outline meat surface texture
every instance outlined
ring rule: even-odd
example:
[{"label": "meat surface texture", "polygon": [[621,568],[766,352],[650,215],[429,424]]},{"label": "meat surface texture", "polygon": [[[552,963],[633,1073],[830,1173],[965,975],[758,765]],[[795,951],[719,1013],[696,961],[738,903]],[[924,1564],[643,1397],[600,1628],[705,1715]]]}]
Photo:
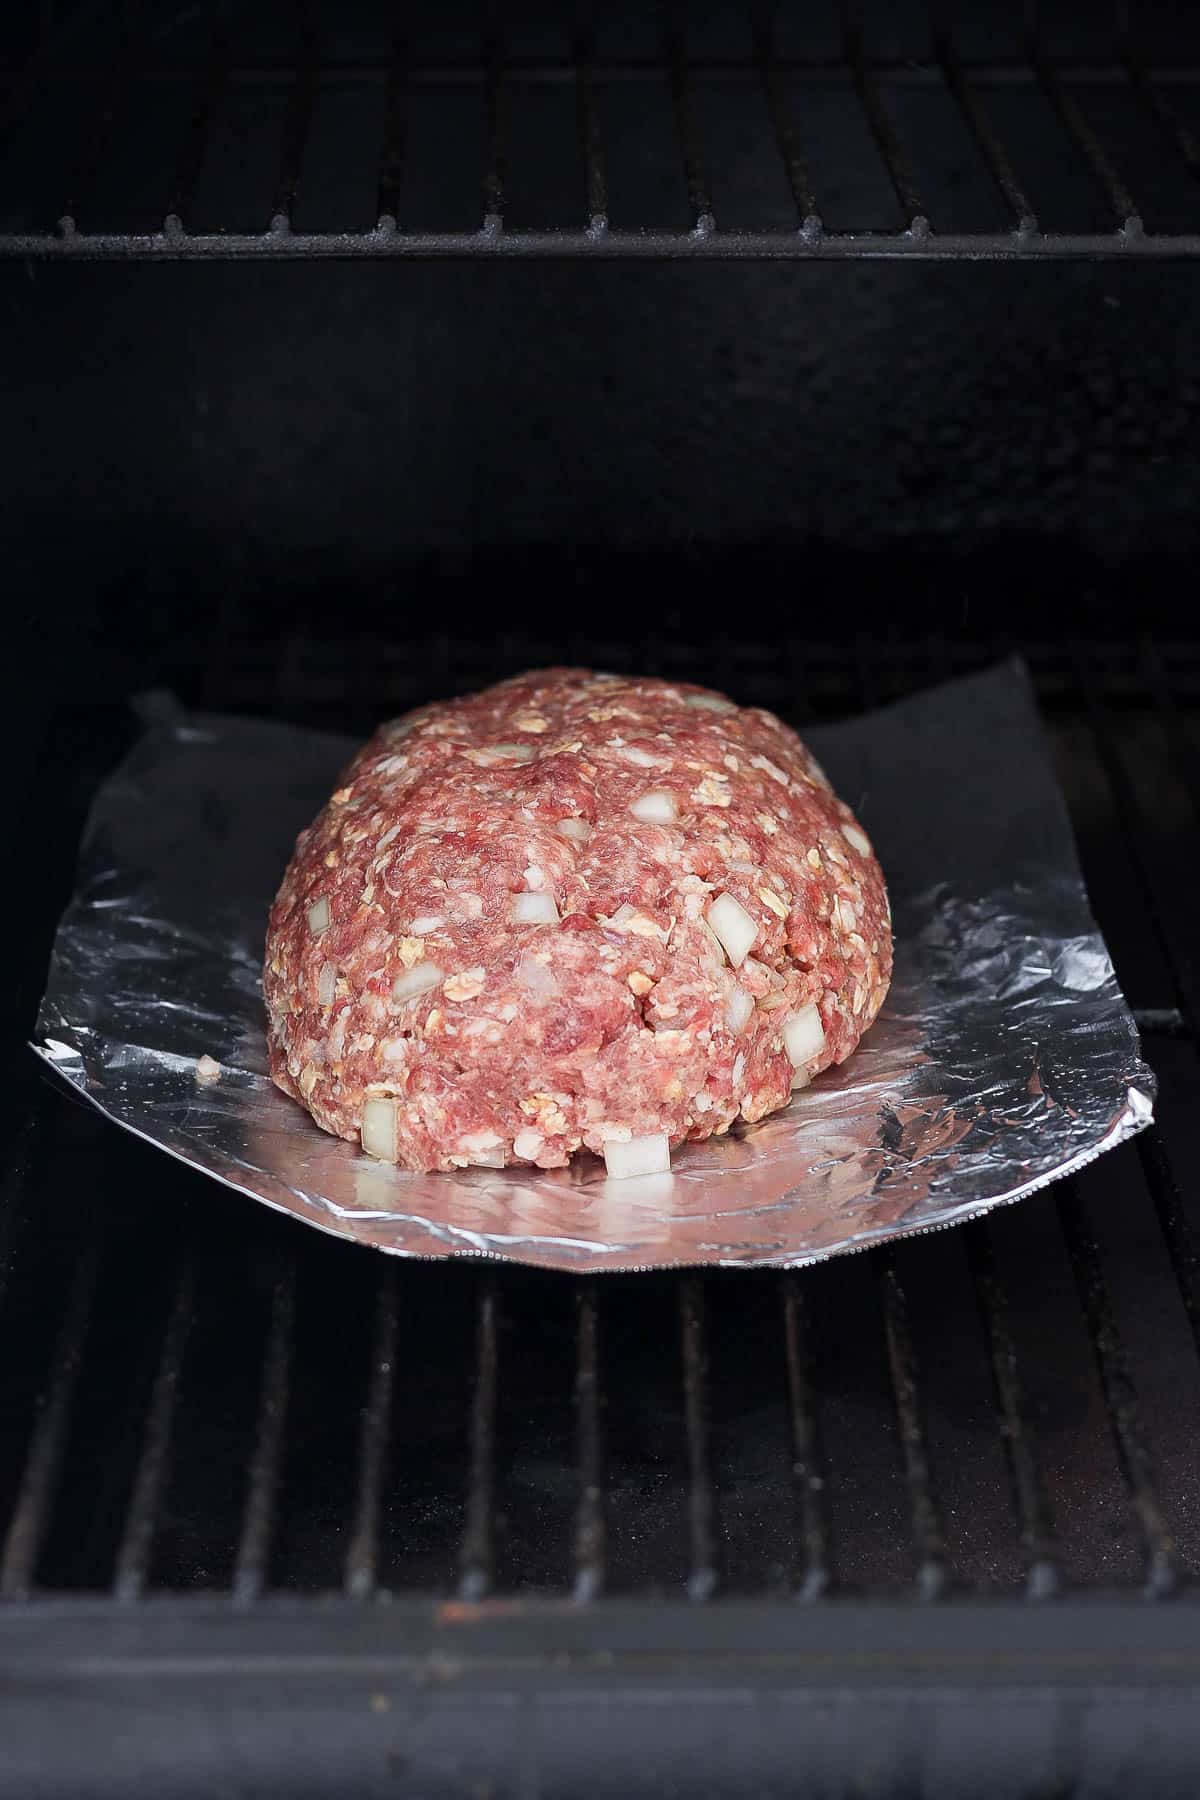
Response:
[{"label": "meat surface texture", "polygon": [[890,912],[882,873],[867,838],[799,738],[771,714],[686,685],[560,669],[529,673],[470,697],[428,707],[382,726],[352,761],[323,812],[300,836],[269,918],[264,981],[273,1080],[325,1129],[414,1171],[514,1164],[560,1167],[581,1147],[601,1154],[633,1139],[700,1140],[786,1106],[794,1089],[851,1054],[883,1003],[892,967]]}]

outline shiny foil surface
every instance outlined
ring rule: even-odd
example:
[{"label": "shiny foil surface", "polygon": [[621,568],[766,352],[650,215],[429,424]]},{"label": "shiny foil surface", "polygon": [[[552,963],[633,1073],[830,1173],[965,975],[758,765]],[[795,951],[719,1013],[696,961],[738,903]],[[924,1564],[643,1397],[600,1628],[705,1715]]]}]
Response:
[{"label": "shiny foil surface", "polygon": [[789,1267],[962,1221],[1068,1174],[1148,1124],[1155,1085],[1088,903],[1026,672],[1015,662],[804,736],[872,837],[890,886],[897,969],[882,1015],[850,1060],[797,1095],[786,1112],[674,1153],[672,1174],[611,1182],[599,1160],[583,1153],[567,1171],[494,1170],[415,1175],[368,1159],[353,1145],[327,1136],[268,1080],[260,968],[267,911],[298,831],[313,818],[355,746],[350,741],[273,723],[183,711],[166,696],[146,700],[142,738],[97,796],[83,841],[77,888],[57,933],[34,1049],[110,1119],[199,1170],[310,1225],[396,1255],[477,1255],[573,1271],[702,1264]]}]

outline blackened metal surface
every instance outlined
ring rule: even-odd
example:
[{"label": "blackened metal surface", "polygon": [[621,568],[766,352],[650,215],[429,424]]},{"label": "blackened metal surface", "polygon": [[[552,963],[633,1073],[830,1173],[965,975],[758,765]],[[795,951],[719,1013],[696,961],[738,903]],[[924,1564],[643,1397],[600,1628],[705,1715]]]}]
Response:
[{"label": "blackened metal surface", "polygon": [[[84,1800],[126,1792],[149,1776],[165,1800],[224,1792],[241,1800],[351,1793],[373,1800],[408,1791],[437,1797],[483,1792],[507,1800],[545,1793],[791,1796],[801,1759],[806,1784],[826,1793],[964,1800],[983,1794],[1071,1795],[1073,1800],[1108,1800],[1130,1783],[1153,1800],[1190,1794],[1200,1743],[1197,1607],[1185,1601],[1169,1608],[964,1606],[914,1609],[862,1604],[823,1608],[668,1609],[635,1603],[582,1609],[539,1605],[290,1609],[269,1605],[242,1619],[210,1603],[157,1612],[14,1610],[0,1618],[7,1795],[67,1792]],[[104,1754],[97,1754],[97,1720],[105,1721]]]}]

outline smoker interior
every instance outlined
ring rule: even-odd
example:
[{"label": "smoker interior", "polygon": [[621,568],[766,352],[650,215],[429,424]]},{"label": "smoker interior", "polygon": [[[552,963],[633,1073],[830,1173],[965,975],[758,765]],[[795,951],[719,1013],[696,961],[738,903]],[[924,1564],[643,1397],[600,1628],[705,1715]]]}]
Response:
[{"label": "smoker interior", "polygon": [[[139,86],[105,7],[55,14],[59,69],[8,59],[46,104],[24,108],[0,170],[5,437],[0,543],[14,622],[5,673],[13,868],[0,896],[12,956],[5,1010],[0,1287],[0,1793],[173,1794],[794,1792],[798,1754],[815,1793],[1100,1795],[1194,1792],[1200,1693],[1200,1262],[1196,1189],[1200,941],[1190,883],[1200,825],[1200,645],[1188,614],[1197,546],[1196,168],[1135,85],[1098,8],[1043,8],[1046,38],[1152,234],[1174,233],[1175,260],[1124,256],[1107,195],[1019,45],[995,44],[1006,9],[963,12],[962,52],[1010,75],[980,76],[1041,222],[1091,256],[1071,267],[859,266],[706,268],[489,265],[477,202],[495,204],[487,68],[505,67],[505,236],[575,219],[579,108],[557,14],[515,6],[484,47],[463,9],[432,9],[411,32],[412,90],[391,88],[390,23],[366,8],[320,14],[322,76],[296,161],[295,11],[230,14],[244,44],[210,118],[194,110],[208,21],[164,8]],[[90,794],[133,738],[130,696],[159,685],[191,702],[365,734],[385,713],[554,660],[710,681],[801,726],[879,703],[1016,651],[1029,659],[1092,896],[1161,1085],[1156,1127],[1079,1175],[976,1224],[787,1275],[711,1271],[574,1280],[480,1263],[396,1263],[300,1229],[118,1132],[48,1082],[24,1047]],[[596,52],[613,220],[695,242],[670,51],[630,9]],[[796,232],[794,204],[739,13],[716,5],[688,16],[717,225]],[[838,33],[791,47],[825,72],[787,75],[830,235],[912,232]],[[1003,193],[926,77],[927,15],[900,7],[869,24],[866,60],[907,123],[910,155],[966,234],[1008,232]],[[290,170],[297,233],[375,231],[387,94],[412,91],[402,221],[457,240],[430,266],[312,266],[269,227]],[[145,267],[179,157],[195,183],[187,230],[224,234],[233,267]],[[1195,92],[1184,29],[1153,16],[1144,61],[1185,127]],[[75,215],[96,256],[42,252]]]}]

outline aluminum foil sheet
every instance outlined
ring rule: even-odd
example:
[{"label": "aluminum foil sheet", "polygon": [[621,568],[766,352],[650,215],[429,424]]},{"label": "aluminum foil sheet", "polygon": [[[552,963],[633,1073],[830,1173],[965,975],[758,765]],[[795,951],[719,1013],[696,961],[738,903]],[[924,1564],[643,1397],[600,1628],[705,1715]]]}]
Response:
[{"label": "aluminum foil sheet", "polygon": [[[402,1256],[478,1255],[574,1271],[698,1264],[789,1267],[962,1221],[1074,1171],[1150,1122],[1154,1084],[1082,884],[1066,813],[1047,757],[1027,675],[1013,663],[807,736],[873,838],[890,884],[897,951],[894,986],[881,1017],[848,1064],[819,1078],[780,1115],[676,1153],[671,1175],[613,1182],[589,1155],[567,1170],[412,1174],[377,1163],[323,1133],[268,1081],[259,967],[267,910],[297,833],[323,803],[353,744],[274,723],[186,713],[164,695],[145,703],[143,737],[96,798],[83,845],[77,890],[58,932],[34,1047],[47,1063],[116,1123],[239,1191],[325,1231]],[[218,1079],[202,1079],[200,1057],[220,1063]]]}]

